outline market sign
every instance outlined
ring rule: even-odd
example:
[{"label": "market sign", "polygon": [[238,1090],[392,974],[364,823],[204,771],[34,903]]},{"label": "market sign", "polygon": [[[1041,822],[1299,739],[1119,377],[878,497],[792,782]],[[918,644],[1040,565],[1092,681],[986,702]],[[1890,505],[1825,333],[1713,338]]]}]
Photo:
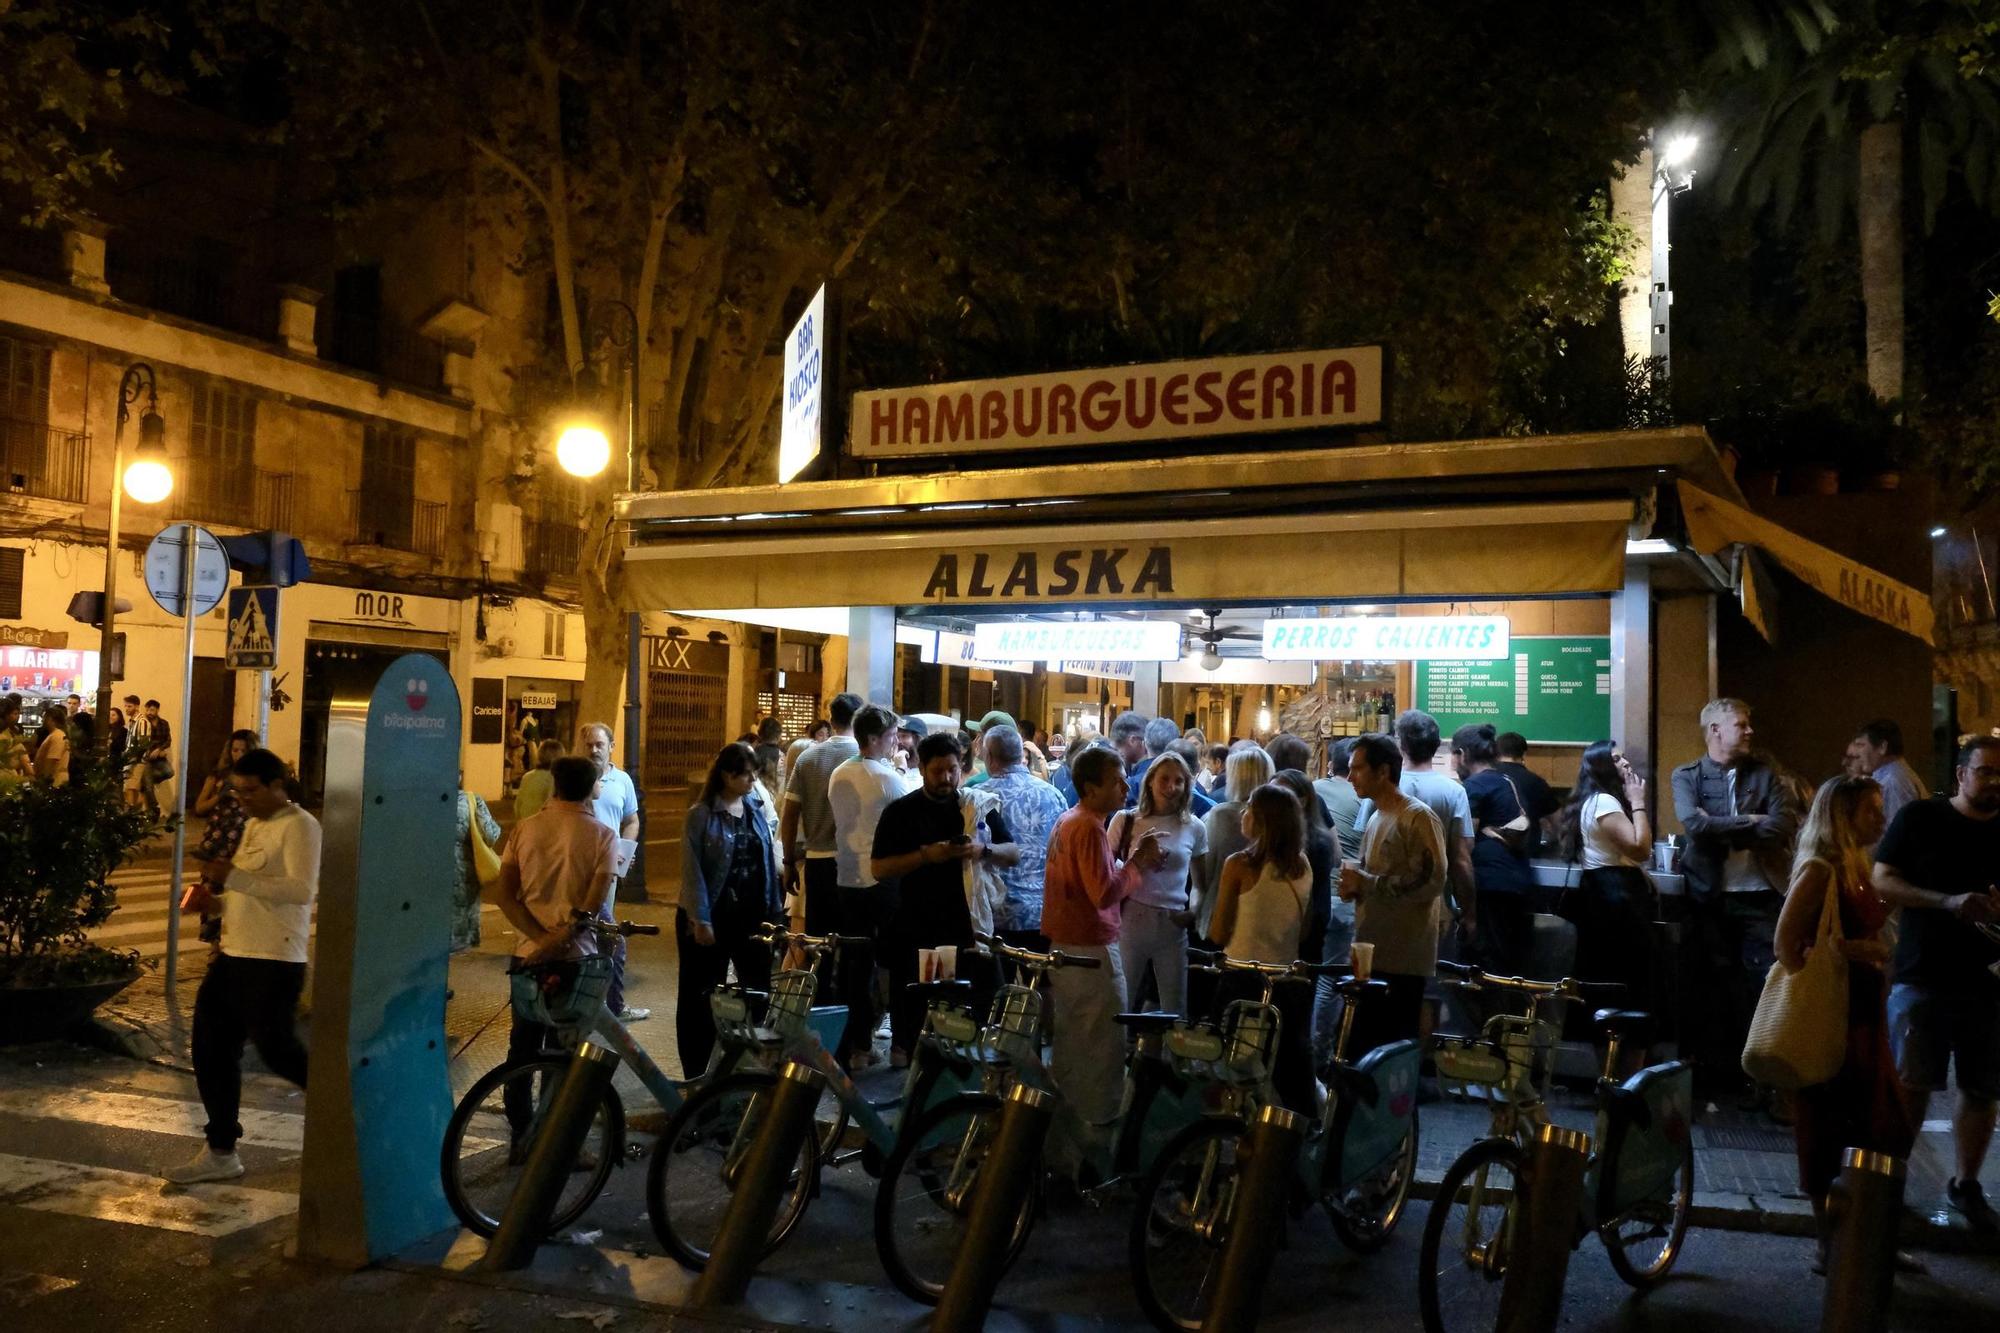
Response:
[{"label": "market sign", "polygon": [[[851,453],[861,457],[911,457],[1044,448],[1067,448],[1368,425],[1383,421],[1383,348],[1366,347],[1181,361],[863,392],[854,396],[849,425]],[[790,347],[787,351],[787,431],[791,398]]]},{"label": "market sign", "polygon": [[1497,660],[1508,656],[1509,622],[1504,616],[1411,616],[1407,617],[1348,617],[1317,619],[1275,619],[1264,621],[1262,657],[1271,660],[1355,661]]},{"label": "market sign", "polygon": [[787,338],[784,351],[783,404],[780,432],[778,479],[781,484],[792,480],[820,454],[822,445],[822,370],[824,359],[826,290],[822,285]]},{"label": "market sign", "polygon": [[1182,626],[1175,622],[1141,620],[1084,622],[988,622],[975,626],[974,652],[982,661],[1062,661],[1077,657],[1120,661],[1170,661],[1181,657]]}]

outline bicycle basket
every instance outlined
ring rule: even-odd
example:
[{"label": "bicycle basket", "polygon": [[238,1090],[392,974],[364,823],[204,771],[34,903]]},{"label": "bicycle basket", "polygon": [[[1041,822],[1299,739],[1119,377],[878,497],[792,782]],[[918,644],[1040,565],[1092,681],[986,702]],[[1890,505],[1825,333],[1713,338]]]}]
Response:
[{"label": "bicycle basket", "polygon": [[806,1021],[816,990],[816,975],[812,970],[781,970],[772,978],[771,995],[766,1020],[770,1028],[787,1035],[800,1031]]},{"label": "bicycle basket", "polygon": [[1033,988],[1008,984],[997,991],[990,1013],[990,1040],[995,1050],[1012,1059],[1039,1059],[1039,1052],[1042,1011],[1042,995]]},{"label": "bicycle basket", "polygon": [[514,1011],[528,1020],[561,1028],[573,1028],[585,1024],[603,1005],[612,972],[612,960],[602,954],[567,963],[539,965],[510,973],[510,992]]},{"label": "bicycle basket", "polygon": [[1279,1016],[1273,1008],[1254,1001],[1232,1001],[1224,1012],[1223,1029],[1227,1044],[1225,1063],[1238,1076],[1255,1079],[1264,1077],[1273,1067],[1273,1056],[1279,1033]]}]

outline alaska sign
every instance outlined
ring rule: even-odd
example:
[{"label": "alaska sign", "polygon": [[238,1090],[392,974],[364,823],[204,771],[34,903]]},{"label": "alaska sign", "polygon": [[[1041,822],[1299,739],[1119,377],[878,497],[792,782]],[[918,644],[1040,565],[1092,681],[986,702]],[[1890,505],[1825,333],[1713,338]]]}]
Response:
[{"label": "alaska sign", "polygon": [[1174,593],[1171,546],[1140,548],[1119,546],[1057,550],[1045,560],[1038,550],[940,552],[919,600],[1034,600],[1046,597],[1157,597]]}]

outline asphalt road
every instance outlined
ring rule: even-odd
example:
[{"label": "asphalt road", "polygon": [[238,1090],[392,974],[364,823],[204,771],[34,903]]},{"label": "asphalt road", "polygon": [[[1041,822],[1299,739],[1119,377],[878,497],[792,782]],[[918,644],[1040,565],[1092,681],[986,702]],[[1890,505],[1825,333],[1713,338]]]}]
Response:
[{"label": "asphalt road", "polygon": [[[620,1170],[587,1224],[603,1232],[590,1248],[547,1248],[533,1275],[571,1290],[541,1295],[430,1271],[394,1269],[349,1274],[286,1259],[283,1250],[295,1224],[300,1102],[285,1085],[254,1078],[248,1092],[248,1177],[234,1185],[166,1195],[149,1174],[193,1152],[200,1115],[185,1074],[68,1047],[0,1054],[0,1306],[33,1330],[281,1330],[335,1323],[347,1331],[424,1329],[431,1333],[477,1333],[481,1330],[767,1326],[752,1314],[713,1321],[639,1307],[637,1269],[665,1264],[644,1214],[644,1163]],[[1571,1263],[1565,1330],[1817,1330],[1823,1286],[1809,1274],[1810,1245],[1800,1238],[1695,1231],[1676,1275],[1653,1294],[1635,1298],[1616,1278],[1594,1240]],[[753,1290],[754,1310],[813,1327],[882,1330],[923,1328],[927,1314],[886,1288],[868,1227],[871,1183],[853,1163],[833,1172],[795,1239],[767,1263]],[[1317,1214],[1295,1227],[1267,1286],[1266,1329],[1411,1329],[1417,1322],[1413,1280],[1423,1209],[1419,1203],[1383,1252],[1363,1259],[1346,1253]],[[1015,1272],[1003,1283],[998,1327],[1127,1329],[1139,1326],[1122,1258],[1122,1213],[1115,1207],[1057,1213],[1040,1224]],[[2000,1263],[1994,1255],[1934,1254],[1929,1276],[1900,1279],[1893,1328],[1913,1330],[2000,1328]]]}]

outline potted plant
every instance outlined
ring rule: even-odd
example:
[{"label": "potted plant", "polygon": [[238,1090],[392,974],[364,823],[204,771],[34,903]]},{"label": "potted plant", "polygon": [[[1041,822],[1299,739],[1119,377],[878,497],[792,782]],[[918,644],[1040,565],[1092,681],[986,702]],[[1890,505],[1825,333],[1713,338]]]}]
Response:
[{"label": "potted plant", "polygon": [[144,968],[136,951],[109,949],[89,942],[86,932],[107,922],[116,908],[117,890],[109,878],[154,827],[149,816],[126,805],[116,771],[98,767],[65,787],[27,780],[0,786],[0,1045],[57,1037],[136,979]]}]

